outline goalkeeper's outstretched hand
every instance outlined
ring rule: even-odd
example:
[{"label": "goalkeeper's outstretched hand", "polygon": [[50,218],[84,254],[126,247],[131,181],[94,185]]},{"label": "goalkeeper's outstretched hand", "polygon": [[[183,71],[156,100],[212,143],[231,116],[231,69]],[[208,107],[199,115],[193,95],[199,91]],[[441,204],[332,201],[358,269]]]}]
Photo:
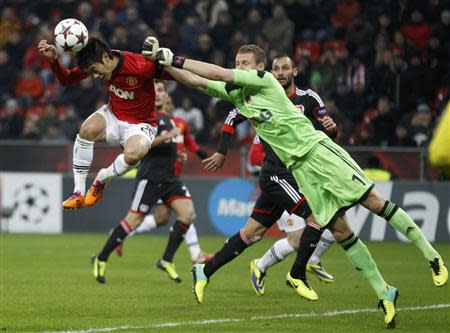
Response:
[{"label": "goalkeeper's outstretched hand", "polygon": [[145,40],[143,44],[141,53],[146,57],[151,60],[156,60],[156,57],[159,50],[159,42],[156,37],[150,36],[148,36]]}]

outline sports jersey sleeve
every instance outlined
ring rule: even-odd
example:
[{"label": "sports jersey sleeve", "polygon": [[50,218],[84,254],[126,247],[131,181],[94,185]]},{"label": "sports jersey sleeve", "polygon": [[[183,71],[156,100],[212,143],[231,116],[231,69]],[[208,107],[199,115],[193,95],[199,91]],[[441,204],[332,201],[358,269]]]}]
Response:
[{"label": "sports jersey sleeve", "polygon": [[269,86],[271,83],[269,76],[270,74],[264,71],[249,70],[245,70],[233,69],[233,73],[234,77],[233,83],[241,86],[248,87],[252,87],[261,88]]},{"label": "sports jersey sleeve", "polygon": [[310,97],[310,106],[308,109],[312,110],[312,114],[305,113],[306,116],[311,119],[313,124],[315,128],[324,132],[331,138],[338,136],[336,130],[327,131],[320,122],[319,119],[327,116],[331,118],[328,113],[326,109],[325,105],[320,97],[317,93],[308,88],[307,93]]},{"label": "sports jersey sleeve", "polygon": [[207,85],[207,89],[206,87],[205,93],[211,96],[216,97],[220,99],[232,102],[232,100],[227,91],[225,87],[227,83],[218,81],[208,80]]},{"label": "sports jersey sleeve", "polygon": [[76,83],[88,77],[90,75],[83,71],[78,67],[71,69],[66,68],[60,63],[58,59],[57,59],[52,62],[50,62],[50,66],[53,72],[60,83],[65,86],[71,85]]},{"label": "sports jersey sleeve", "polygon": [[226,155],[230,146],[232,137],[234,135],[236,126],[246,120],[246,118],[240,114],[239,109],[235,108],[229,112],[222,128],[219,147],[218,152],[224,155]]},{"label": "sports jersey sleeve", "polygon": [[190,132],[190,130],[188,125],[186,122],[183,132],[184,140],[184,144],[187,149],[192,152],[195,153],[199,150],[199,147],[197,143]]},{"label": "sports jersey sleeve", "polygon": [[265,153],[263,145],[260,142],[259,137],[260,136],[256,135],[253,141],[252,145],[250,149],[249,156],[250,163],[255,166],[262,166],[263,162],[265,158]]}]

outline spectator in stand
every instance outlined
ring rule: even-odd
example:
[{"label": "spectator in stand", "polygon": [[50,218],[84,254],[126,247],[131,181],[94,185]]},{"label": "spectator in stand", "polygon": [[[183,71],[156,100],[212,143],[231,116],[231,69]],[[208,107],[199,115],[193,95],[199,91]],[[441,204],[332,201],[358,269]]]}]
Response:
[{"label": "spectator in stand", "polygon": [[11,33],[15,31],[19,31],[21,27],[20,20],[16,15],[12,7],[4,7],[2,10],[0,20],[0,48],[4,47],[9,40]]},{"label": "spectator in stand", "polygon": [[330,94],[334,93],[336,87],[336,83],[339,78],[345,76],[345,69],[343,65],[338,61],[332,50],[328,49],[329,50],[325,50],[320,59],[320,63],[317,67],[317,71],[320,73],[321,79],[322,90]]},{"label": "spectator in stand", "polygon": [[230,37],[233,33],[234,29],[234,25],[232,24],[231,17],[228,11],[221,11],[218,15],[217,22],[211,30],[210,35],[213,42],[215,48],[223,51],[227,51],[229,49],[229,45]]},{"label": "spectator in stand", "polygon": [[444,47],[448,49],[450,48],[450,9],[447,9],[442,11],[440,18],[440,22],[435,25],[434,30],[434,31],[438,37],[443,47]]},{"label": "spectator in stand", "polygon": [[351,95],[343,77],[339,77],[336,81],[336,88],[334,94],[332,94],[335,103],[337,107],[345,116],[347,118],[351,120],[356,117],[354,116],[357,112],[354,109],[355,107],[353,99]]},{"label": "spectator in stand", "polygon": [[[233,22],[237,22],[236,23],[245,21],[245,17],[246,18],[251,7],[250,2],[251,1],[245,0],[230,0],[229,2],[232,9],[230,12],[233,18]],[[262,0],[259,1],[262,2]]]},{"label": "spectator in stand", "polygon": [[6,101],[4,106],[0,112],[0,138],[5,139],[14,139],[19,138],[22,133],[23,128],[24,124],[24,119],[23,110],[19,107],[19,103],[15,99],[11,98]]},{"label": "spectator in stand", "polygon": [[183,97],[180,107],[176,108],[173,115],[177,117],[181,118],[187,122],[191,130],[194,135],[201,132],[204,126],[204,119],[201,110],[193,106],[190,97]]},{"label": "spectator in stand", "polygon": [[267,40],[272,48],[280,53],[292,54],[293,50],[293,42],[294,32],[295,26],[293,22],[289,20],[282,5],[276,4],[273,8],[272,13],[272,17],[265,21],[262,32],[263,35]]},{"label": "spectator in stand", "polygon": [[431,32],[431,28],[430,28],[429,24],[424,21],[422,13],[418,10],[413,10],[410,17],[410,21],[402,26],[401,30],[406,37],[408,39],[413,42],[416,47],[419,48],[423,55],[425,54],[428,44],[428,40],[430,36]]},{"label": "spectator in stand", "polygon": [[0,103],[6,99],[12,92],[17,74],[17,70],[13,64],[7,51],[3,49],[0,49]]},{"label": "spectator in stand", "polygon": [[113,49],[129,50],[130,46],[127,29],[122,25],[117,25],[114,29],[113,35],[110,38],[109,43]]},{"label": "spectator in stand", "polygon": [[357,0],[337,0],[335,12],[331,17],[330,21],[332,26],[336,29],[345,28],[351,25],[354,16],[358,14],[360,10],[360,6]]},{"label": "spectator in stand", "polygon": [[92,5],[89,2],[85,1],[86,2],[82,2],[78,5],[77,12],[78,12],[77,18],[84,23],[84,24],[88,30],[89,31],[97,31],[99,26],[99,21],[95,15],[94,14],[92,9]]},{"label": "spectator in stand", "polygon": [[243,20],[245,21],[237,23],[239,24],[238,28],[243,31],[245,31],[248,38],[248,43],[255,43],[256,39],[256,38],[261,31],[263,26],[263,22],[261,16],[261,15],[257,8],[252,8],[249,12],[246,20]]},{"label": "spectator in stand", "polygon": [[107,8],[105,12],[103,17],[100,21],[99,26],[99,31],[103,38],[107,38],[107,37],[112,35],[117,24],[117,19],[115,10],[111,8]]},{"label": "spectator in stand", "polygon": [[29,140],[39,140],[41,137],[41,135],[37,125],[37,119],[33,118],[26,118],[23,131],[21,136],[20,139]]},{"label": "spectator in stand", "polygon": [[65,137],[59,124],[55,122],[56,123],[50,123],[46,128],[44,133],[41,137],[41,142],[43,143],[58,144],[65,144],[69,143],[68,139]]},{"label": "spectator in stand", "polygon": [[[161,14],[161,18],[156,21],[155,27],[157,31],[158,38],[161,44],[171,49],[176,49],[178,46],[180,40],[179,23],[174,20],[173,14],[170,9],[166,8]],[[204,23],[203,26],[207,26]]]},{"label": "spectator in stand", "polygon": [[23,64],[23,58],[21,57],[25,52],[27,47],[26,46],[25,42],[22,37],[22,34],[18,31],[12,31],[9,37],[9,39],[5,46],[6,51],[10,54],[15,55],[22,55],[11,59],[15,67],[19,69],[22,68]]},{"label": "spectator in stand", "polygon": [[41,79],[38,75],[32,71],[25,68],[21,73],[18,81],[15,87],[15,94],[19,99],[21,104],[28,107],[33,103],[33,100],[37,99],[44,91],[44,86]]},{"label": "spectator in stand", "polygon": [[396,118],[391,106],[391,102],[389,100],[386,96],[383,96],[378,99],[377,108],[377,116],[372,120],[373,132],[373,143],[376,145],[386,146],[390,145],[393,141],[393,136],[395,132],[395,124]]},{"label": "spectator in stand", "polygon": [[435,91],[444,84],[444,80],[449,78],[448,71],[449,73],[449,48],[443,47],[436,33],[430,37],[427,53],[426,65],[431,70],[431,76],[432,90]]},{"label": "spectator in stand", "polygon": [[[219,16],[222,14],[220,13],[227,12],[228,14],[228,5],[226,1],[224,0],[212,0],[210,5],[209,12],[209,26],[214,28],[219,20]],[[230,16],[230,20],[231,22],[231,18]]]},{"label": "spectator in stand", "polygon": [[395,100],[395,94],[396,72],[394,64],[393,57],[391,51],[387,49],[378,53],[377,52],[375,65],[370,71],[368,80],[369,80],[368,87],[373,90],[374,94],[379,96],[383,95],[387,96],[391,100]]},{"label": "spectator in stand", "polygon": [[137,8],[133,6],[131,6],[126,9],[126,19],[124,24],[126,27],[128,34],[128,42],[129,46],[128,51],[136,52],[140,52],[141,50],[143,40],[147,37],[145,33],[148,28],[147,24],[140,18]]},{"label": "spectator in stand", "polygon": [[96,110],[96,104],[98,99],[101,94],[101,90],[95,84],[94,80],[90,76],[79,83],[81,84],[74,86],[70,87],[70,89],[65,89],[64,92],[58,102],[63,103],[67,103],[74,106],[78,115],[83,119],[85,119],[91,114],[92,110]]},{"label": "spectator in stand", "polygon": [[213,54],[214,50],[212,43],[212,41],[209,35],[205,33],[206,34],[201,34],[198,38],[198,49],[194,52],[193,57],[193,58],[201,61],[210,62],[211,59]]},{"label": "spectator in stand", "polygon": [[432,116],[428,105],[423,102],[417,105],[417,111],[413,115],[411,119],[410,130],[410,138],[415,142],[417,146],[422,147],[427,146],[431,138],[432,133],[431,128],[432,120]]},{"label": "spectator in stand", "polygon": [[207,31],[207,27],[206,24],[201,22],[198,15],[195,12],[191,11],[186,14],[184,22],[180,29],[180,44],[177,49],[183,54],[184,53],[189,54],[193,52],[198,47],[197,42],[197,37],[201,34]]},{"label": "spectator in stand", "polygon": [[363,58],[362,54],[357,54],[352,57],[350,63],[347,68],[347,72],[346,81],[348,88],[352,91],[357,92],[364,91],[366,82],[366,70],[365,66],[363,62]]},{"label": "spectator in stand", "polygon": [[373,28],[367,19],[365,19],[360,15],[356,15],[353,20],[347,31],[346,42],[347,40],[347,47],[353,54],[357,53],[365,57],[366,57],[371,53],[372,49],[374,34]]},{"label": "spectator in stand", "polygon": [[405,119],[397,123],[395,129],[395,134],[392,142],[391,145],[394,146],[412,147],[416,146],[416,143],[410,138],[409,129],[408,131],[409,126],[409,122]]},{"label": "spectator in stand", "polygon": [[81,121],[74,108],[70,106],[66,108],[64,113],[61,117],[61,130],[66,139],[68,139],[71,143],[75,139],[82,121]]},{"label": "spectator in stand", "polygon": [[409,59],[409,65],[405,72],[401,76],[400,106],[404,108],[402,111],[407,112],[414,109],[418,98],[422,98],[426,100],[430,100],[432,96],[431,87],[432,89],[431,74],[431,70],[423,65],[420,54],[419,52],[414,52]]}]

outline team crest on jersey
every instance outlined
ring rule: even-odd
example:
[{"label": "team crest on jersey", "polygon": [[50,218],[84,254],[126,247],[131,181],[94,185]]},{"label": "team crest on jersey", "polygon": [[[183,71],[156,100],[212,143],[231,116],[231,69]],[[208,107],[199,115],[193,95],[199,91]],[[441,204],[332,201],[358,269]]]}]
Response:
[{"label": "team crest on jersey", "polygon": [[292,218],[288,218],[287,221],[287,225],[289,226],[293,226],[294,224],[294,220]]},{"label": "team crest on jersey", "polygon": [[305,107],[301,104],[297,105],[295,105],[299,111],[300,111],[303,115],[305,111]]},{"label": "team crest on jersey", "polygon": [[127,84],[131,87],[137,86],[136,85],[138,82],[137,78],[136,78],[132,76],[128,76],[127,78],[126,76],[126,80],[125,78]]}]

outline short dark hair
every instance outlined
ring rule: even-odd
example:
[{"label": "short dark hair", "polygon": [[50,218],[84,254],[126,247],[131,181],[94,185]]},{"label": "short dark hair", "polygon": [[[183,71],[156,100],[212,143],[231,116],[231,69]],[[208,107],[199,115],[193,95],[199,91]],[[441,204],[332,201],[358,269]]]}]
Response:
[{"label": "short dark hair", "polygon": [[238,54],[251,53],[255,56],[256,62],[258,64],[262,62],[265,66],[266,64],[266,55],[264,50],[260,47],[254,44],[248,44],[241,46],[238,51]]},{"label": "short dark hair", "polygon": [[273,67],[273,63],[278,59],[285,58],[285,57],[289,59],[291,63],[292,67],[292,68],[297,67],[296,63],[293,60],[287,53],[279,53],[281,54],[277,54],[273,59],[272,64]]},{"label": "short dark hair", "polygon": [[164,88],[167,92],[167,87],[165,81],[159,79],[155,79],[154,82],[156,86],[157,83],[161,83],[164,87]]},{"label": "short dark hair", "polygon": [[86,70],[94,63],[103,63],[102,57],[105,52],[111,60],[113,58],[113,54],[110,46],[102,39],[98,37],[91,37],[86,45],[81,51],[77,53],[77,57],[78,65],[82,70]]}]

